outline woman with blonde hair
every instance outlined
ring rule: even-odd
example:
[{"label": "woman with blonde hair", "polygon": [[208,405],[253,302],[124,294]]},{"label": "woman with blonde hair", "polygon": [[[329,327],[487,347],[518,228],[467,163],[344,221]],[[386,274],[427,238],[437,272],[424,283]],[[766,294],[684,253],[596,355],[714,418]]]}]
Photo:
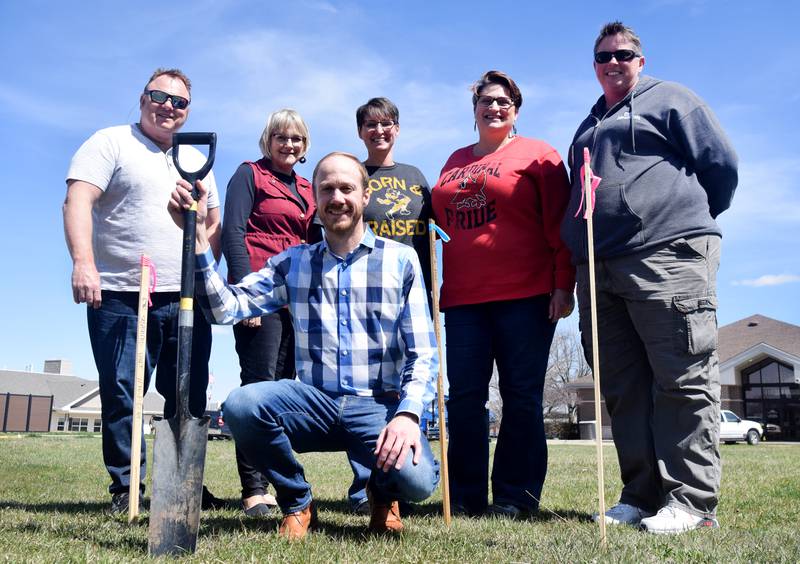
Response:
[{"label": "woman with blonde hair", "polygon": [[[236,283],[249,274],[262,268],[267,260],[291,246],[319,240],[319,230],[314,225],[315,206],[311,182],[294,172],[294,165],[304,162],[310,145],[309,130],[302,118],[295,110],[283,109],[271,114],[259,141],[262,157],[254,162],[244,162],[238,167],[227,187],[222,235],[223,252],[227,262],[229,282]],[[294,377],[294,338],[291,318],[286,308],[273,314],[244,320],[233,328],[241,372],[241,385]],[[267,515],[276,504],[275,498],[266,492],[267,485],[264,477],[247,462],[237,447],[236,453],[237,464],[242,486],[242,508],[248,516]]]}]

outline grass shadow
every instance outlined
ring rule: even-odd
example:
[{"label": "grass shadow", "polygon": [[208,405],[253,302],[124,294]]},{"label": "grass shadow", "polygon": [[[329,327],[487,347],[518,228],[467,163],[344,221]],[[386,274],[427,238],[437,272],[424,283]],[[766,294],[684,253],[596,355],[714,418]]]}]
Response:
[{"label": "grass shadow", "polygon": [[557,508],[553,509],[549,508],[540,508],[540,509],[534,520],[539,522],[560,521],[574,521],[586,523],[592,522],[592,514],[572,509]]},{"label": "grass shadow", "polygon": [[33,503],[24,503],[13,501],[0,500],[0,508],[9,509],[15,509],[37,513],[61,513],[74,514],[92,512],[90,513],[104,512],[109,513],[110,502],[55,502]]},{"label": "grass shadow", "polygon": [[30,533],[36,535],[46,534],[55,535],[68,540],[77,540],[106,549],[142,553],[146,553],[148,548],[147,540],[141,538],[139,529],[147,528],[147,519],[141,519],[131,524],[127,524],[127,519],[120,519],[118,525],[124,528],[123,534],[111,536],[101,527],[87,527],[82,523],[59,523],[57,527],[48,524],[44,525],[29,521],[10,525],[9,529],[14,530],[19,534]]},{"label": "grass shadow", "polygon": [[[257,532],[276,535],[281,519],[280,512],[269,516],[253,518],[235,516],[235,517],[220,515],[201,519],[199,536],[203,537],[224,536],[231,533],[244,531],[252,533]],[[328,521],[323,518],[314,530],[313,535],[324,535],[334,540],[364,540],[368,539],[366,530],[367,522],[366,517],[363,524],[346,524]]]},{"label": "grass shadow", "polygon": [[[336,499],[315,498],[314,503],[320,513],[335,513],[351,517],[358,523],[342,523],[340,518],[326,519],[323,514],[314,532],[315,535],[324,535],[333,540],[365,542],[375,537],[367,531],[369,517],[353,515],[348,500]],[[279,509],[275,509],[270,515],[261,517],[246,517],[241,510],[232,515],[230,510],[224,510],[205,512],[200,525],[200,536],[213,536],[242,531],[253,532],[276,533],[282,519],[282,515]],[[380,538],[392,539],[399,538],[392,535],[385,535]]]}]

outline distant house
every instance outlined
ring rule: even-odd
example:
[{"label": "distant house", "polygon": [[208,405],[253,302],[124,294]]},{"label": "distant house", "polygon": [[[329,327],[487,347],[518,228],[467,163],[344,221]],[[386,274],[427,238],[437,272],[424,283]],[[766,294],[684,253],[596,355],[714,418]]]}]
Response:
[{"label": "distant house", "polygon": [[[770,438],[800,441],[800,327],[760,315],[754,315],[720,328],[718,345],[721,391],[721,408],[730,410],[744,418],[757,420],[770,426]],[[570,387],[575,390],[578,398],[578,415],[581,438],[593,438],[594,398],[592,377],[586,377],[571,383]],[[610,420],[603,401],[602,410],[603,438],[611,438]]]},{"label": "distant house", "polygon": [[[68,361],[46,361],[43,372],[0,370],[0,432],[24,432],[71,431],[100,432],[102,427],[98,382],[67,374],[71,370]],[[163,414],[164,397],[152,391],[144,396],[143,421],[145,430],[149,430],[150,420]]]}]

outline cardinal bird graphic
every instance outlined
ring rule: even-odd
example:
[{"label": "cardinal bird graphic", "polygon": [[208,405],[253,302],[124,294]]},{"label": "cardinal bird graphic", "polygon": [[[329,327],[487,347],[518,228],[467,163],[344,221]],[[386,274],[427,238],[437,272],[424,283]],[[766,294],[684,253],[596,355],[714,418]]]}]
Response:
[{"label": "cardinal bird graphic", "polygon": [[477,209],[485,206],[487,201],[485,190],[487,179],[486,171],[484,171],[474,176],[470,173],[462,180],[458,184],[457,190],[450,203],[455,205],[457,209]]}]

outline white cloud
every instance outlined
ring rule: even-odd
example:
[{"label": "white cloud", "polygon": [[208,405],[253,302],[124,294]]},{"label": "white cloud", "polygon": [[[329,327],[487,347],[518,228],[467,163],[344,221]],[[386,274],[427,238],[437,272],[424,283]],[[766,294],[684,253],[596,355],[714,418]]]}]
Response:
[{"label": "white cloud", "polygon": [[756,161],[741,160],[739,172],[739,184],[730,209],[721,215],[719,221],[725,236],[738,239],[763,239],[766,233],[770,232],[773,236],[783,232],[783,237],[794,239],[800,223],[800,193],[797,189],[797,172],[800,168],[800,159],[793,157],[778,157]]},{"label": "white cloud", "polygon": [[[66,103],[47,94],[0,84],[0,104],[3,108],[3,112],[17,117],[24,116],[27,122],[59,130],[79,131],[85,128],[84,122],[91,116],[91,112],[87,105]],[[66,120],[65,116],[70,116]]]},{"label": "white cloud", "polygon": [[800,275],[786,274],[782,274],[776,275],[768,274],[755,279],[750,279],[731,282],[733,285],[740,286],[760,287],[781,285],[796,282],[800,282]]},{"label": "white cloud", "polygon": [[417,69],[388,60],[381,51],[340,29],[337,36],[299,35],[295,31],[269,30],[239,34],[199,56],[209,62],[205,82],[211,87],[195,105],[195,124],[202,110],[205,120],[213,122],[221,137],[226,137],[226,149],[246,154],[255,150],[257,138],[271,112],[283,107],[295,108],[309,124],[312,141],[312,160],[327,150],[350,150],[359,153],[364,149],[356,136],[355,113],[357,106],[374,96],[387,96],[399,106],[401,114],[401,137],[398,146],[398,160],[415,164],[428,174],[437,173],[451,151],[474,140],[472,112],[468,81],[448,82],[414,74]]},{"label": "white cloud", "polygon": [[313,1],[305,3],[310,9],[314,9],[325,13],[334,15],[339,13],[339,9],[335,6],[329,2],[321,1]]},{"label": "white cloud", "polygon": [[[350,118],[355,108],[350,107],[360,98],[353,95],[372,85],[382,83],[390,74],[390,66],[379,57],[358,45],[342,42],[340,37],[300,36],[294,31],[269,31],[236,35],[223,46],[217,45],[205,56],[214,60],[215,74],[224,79],[217,88],[222,89],[221,96],[209,93],[208,98],[213,100],[228,99],[228,103],[217,109],[236,123],[255,121],[261,126],[269,112],[284,106],[296,107],[307,117],[319,117],[329,121],[344,113]],[[236,84],[235,92],[227,90],[230,84]]]}]

